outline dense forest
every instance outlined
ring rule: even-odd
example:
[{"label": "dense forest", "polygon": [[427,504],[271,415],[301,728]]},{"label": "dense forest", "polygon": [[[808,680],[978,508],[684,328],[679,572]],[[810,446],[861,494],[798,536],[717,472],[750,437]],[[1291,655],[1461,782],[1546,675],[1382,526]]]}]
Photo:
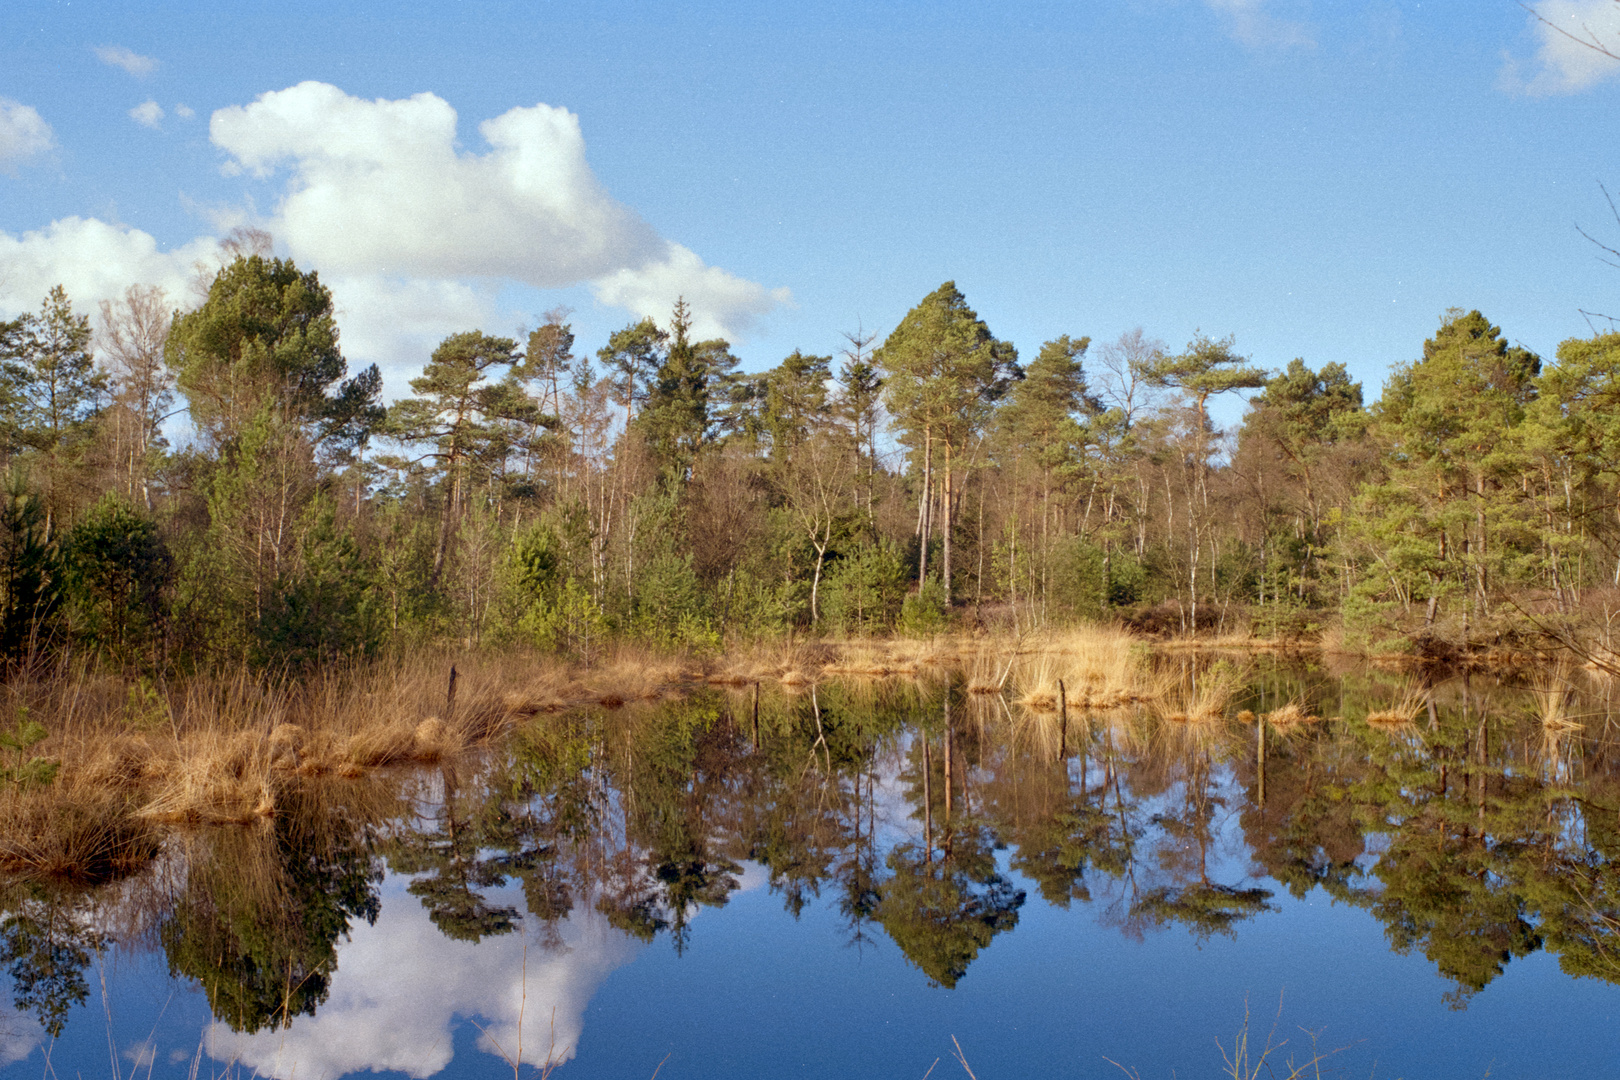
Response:
[{"label": "dense forest", "polygon": [[[1608,632],[1620,599],[1620,332],[1567,341],[1549,361],[1516,346],[1479,311],[1450,310],[1370,403],[1340,363],[1267,372],[1241,355],[1233,338],[1198,335],[1179,352],[1137,330],[1106,344],[1064,335],[1025,355],[995,335],[950,281],[922,299],[887,335],[845,334],[838,356],[795,352],[767,371],[744,372],[726,340],[694,340],[689,307],[626,326],[590,355],[558,310],[520,341],[471,330],[444,339],[401,398],[384,407],[378,369],[347,370],[331,296],[315,272],[271,256],[266,238],[248,238],[185,304],[142,285],[90,316],[57,287],[36,311],[1,326],[0,649],[11,663],[87,655],[124,670],[192,669],[222,662],[281,665],[374,654],[422,644],[525,645],[587,659],[613,638],[700,650],[777,634],[862,635],[1114,620],[1151,634],[1225,633],[1327,641],[1366,650],[1443,651],[1552,641],[1608,663]],[[1235,431],[1214,423],[1213,403],[1248,392],[1248,407]]]}]

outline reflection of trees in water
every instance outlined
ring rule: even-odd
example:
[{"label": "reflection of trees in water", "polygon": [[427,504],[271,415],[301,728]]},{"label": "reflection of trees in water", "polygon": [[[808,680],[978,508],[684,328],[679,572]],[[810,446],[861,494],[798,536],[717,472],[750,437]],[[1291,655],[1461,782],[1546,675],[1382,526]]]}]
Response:
[{"label": "reflection of trees in water", "polygon": [[374,922],[379,911],[378,883],[382,876],[371,854],[368,832],[331,805],[308,805],[295,792],[284,796],[278,815],[258,830],[215,830],[194,839],[184,887],[158,931],[172,973],[198,981],[215,1016],[240,1032],[287,1025],[297,1015],[311,1015],[326,998],[336,963],[336,945],[356,918]]},{"label": "reflection of trees in water", "polygon": [[102,935],[87,924],[82,893],[38,883],[16,885],[3,897],[6,913],[0,924],[0,960],[11,980],[14,1005],[21,1012],[33,1015],[51,1037],[61,1036],[68,1012],[88,997],[86,969],[103,944]]},{"label": "reflection of trees in water", "polygon": [[[1557,953],[1565,972],[1620,982],[1620,885],[1615,865],[1614,823],[1620,799],[1607,738],[1550,739],[1527,712],[1528,701],[1484,680],[1458,678],[1431,689],[1432,707],[1412,727],[1370,728],[1361,718],[1391,693],[1346,696],[1343,722],[1269,738],[1265,806],[1249,805],[1241,818],[1257,862],[1299,897],[1313,884],[1379,918],[1393,949],[1421,951],[1454,986],[1448,1000],[1459,1007],[1501,973],[1510,961],[1543,946]],[[1239,767],[1252,791],[1253,768]]]},{"label": "reflection of trees in water", "polygon": [[1180,800],[1171,798],[1148,820],[1156,829],[1152,850],[1156,869],[1169,880],[1151,883],[1134,897],[1129,914],[1133,920],[1153,926],[1180,923],[1202,942],[1213,934],[1234,935],[1236,924],[1271,909],[1269,890],[1210,881],[1209,852],[1217,837],[1217,816],[1228,802],[1217,790],[1209,727],[1204,723],[1189,736],[1188,726],[1171,724],[1163,755],[1179,775]]},{"label": "reflection of trees in water", "polygon": [[1410,728],[1373,729],[1362,718],[1389,698],[1390,686],[1337,680],[1309,671],[1262,678],[1250,703],[1260,712],[1294,698],[1337,720],[1279,730],[1263,724],[1176,725],[1144,714],[1073,715],[1062,739],[1033,738],[996,702],[950,707],[933,691],[912,683],[822,684],[809,693],[763,695],[756,735],[751,696],[704,691],[677,705],[555,717],[521,734],[507,751],[410,780],[370,810],[331,803],[360,789],[335,787],[320,799],[285,795],[280,816],[258,829],[203,831],[183,850],[185,870],[147,888],[145,923],[108,914],[142,892],[14,884],[0,895],[0,950],[17,1004],[55,1033],[87,993],[86,971],[106,933],[164,948],[173,972],[201,983],[217,1016],[246,1031],[314,1012],[326,996],[341,939],[357,918],[375,919],[381,865],[414,875],[409,888],[443,933],[470,941],[534,923],[541,943],[560,944],[559,922],[584,903],[642,941],[667,934],[678,951],[689,946],[693,913],[728,903],[746,860],[758,863],[790,914],[824,898],[847,922],[849,942],[864,946],[885,934],[928,979],[951,988],[997,935],[1016,926],[1023,899],[1014,872],[1053,906],[1095,905],[1103,922],[1135,935],[1176,923],[1200,939],[1230,933],[1271,907],[1271,893],[1243,875],[1261,871],[1301,898],[1317,887],[1381,920],[1393,949],[1421,951],[1452,984],[1459,1005],[1534,948],[1553,950],[1568,974],[1620,981],[1620,779],[1612,743],[1581,733],[1549,739],[1505,690],[1489,700],[1462,679],[1434,688],[1434,709]]},{"label": "reflection of trees in water", "polygon": [[416,876],[406,889],[421,900],[435,926],[449,938],[475,942],[485,937],[508,933],[517,928],[518,912],[511,906],[488,903],[483,891],[504,884],[510,863],[490,853],[511,823],[502,799],[482,786],[463,786],[456,764],[446,763],[439,771],[442,796],[433,815],[426,819],[415,819],[380,846],[392,872]]},{"label": "reflection of trees in water", "polygon": [[1013,928],[1026,895],[998,872],[993,850],[994,840],[985,829],[973,828],[955,833],[948,849],[933,857],[914,844],[901,844],[890,853],[886,862],[893,874],[880,886],[876,916],[897,946],[931,981],[946,988],[954,988],[972,962],[996,934]]}]

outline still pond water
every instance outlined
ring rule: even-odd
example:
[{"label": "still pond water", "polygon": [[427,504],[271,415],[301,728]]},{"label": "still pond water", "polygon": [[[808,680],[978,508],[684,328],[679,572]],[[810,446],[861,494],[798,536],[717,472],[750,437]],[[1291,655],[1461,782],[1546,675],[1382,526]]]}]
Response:
[{"label": "still pond water", "polygon": [[[706,689],[677,702],[546,718],[497,755],[431,770],[309,787],[260,829],[208,831],[177,838],[139,875],[92,890],[8,884],[0,933],[0,1063],[6,1076],[485,1077],[540,1074],[549,1058],[559,1080],[689,1078],[965,1076],[952,1037],[979,1078],[1112,1077],[1217,1077],[1248,1007],[1255,1050],[1274,1026],[1285,1057],[1335,1049],[1323,1075],[1430,1078],[1620,1076],[1620,690],[1577,671],[1541,684],[1458,676],[1435,684],[1412,725],[1365,722],[1415,687],[1402,675],[1258,662],[1223,719],[1186,722],[1141,707],[1067,720],[965,692],[957,679],[827,682],[801,692]],[[1291,701],[1322,721],[1272,725],[1257,719]]]}]

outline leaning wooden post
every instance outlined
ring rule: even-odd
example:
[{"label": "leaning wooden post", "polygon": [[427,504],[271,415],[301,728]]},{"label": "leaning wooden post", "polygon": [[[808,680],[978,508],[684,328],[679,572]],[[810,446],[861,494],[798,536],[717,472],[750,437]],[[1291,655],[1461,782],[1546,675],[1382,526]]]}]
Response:
[{"label": "leaning wooden post", "polygon": [[458,674],[456,667],[452,665],[449,675],[446,702],[446,721],[453,717],[456,702]]},{"label": "leaning wooden post", "polygon": [[1059,682],[1060,698],[1060,760],[1066,760],[1067,709],[1066,704],[1066,688],[1061,678]]},{"label": "leaning wooden post", "polygon": [[754,694],[752,718],[754,750],[758,751],[760,745],[759,716],[760,683],[756,681],[754,688]]}]

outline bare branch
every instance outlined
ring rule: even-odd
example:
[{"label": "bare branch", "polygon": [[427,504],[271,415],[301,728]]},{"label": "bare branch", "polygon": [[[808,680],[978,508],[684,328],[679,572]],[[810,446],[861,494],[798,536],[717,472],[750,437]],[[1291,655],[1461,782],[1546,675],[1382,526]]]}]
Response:
[{"label": "bare branch", "polygon": [[1566,30],[1549,20],[1527,3],[1522,2],[1518,5],[1525,10],[1536,20],[1561,36],[1584,47],[1589,48],[1609,58],[1620,61],[1620,55],[1612,48],[1604,44],[1599,36],[1585,22],[1579,27],[1586,37],[1578,36]]}]

